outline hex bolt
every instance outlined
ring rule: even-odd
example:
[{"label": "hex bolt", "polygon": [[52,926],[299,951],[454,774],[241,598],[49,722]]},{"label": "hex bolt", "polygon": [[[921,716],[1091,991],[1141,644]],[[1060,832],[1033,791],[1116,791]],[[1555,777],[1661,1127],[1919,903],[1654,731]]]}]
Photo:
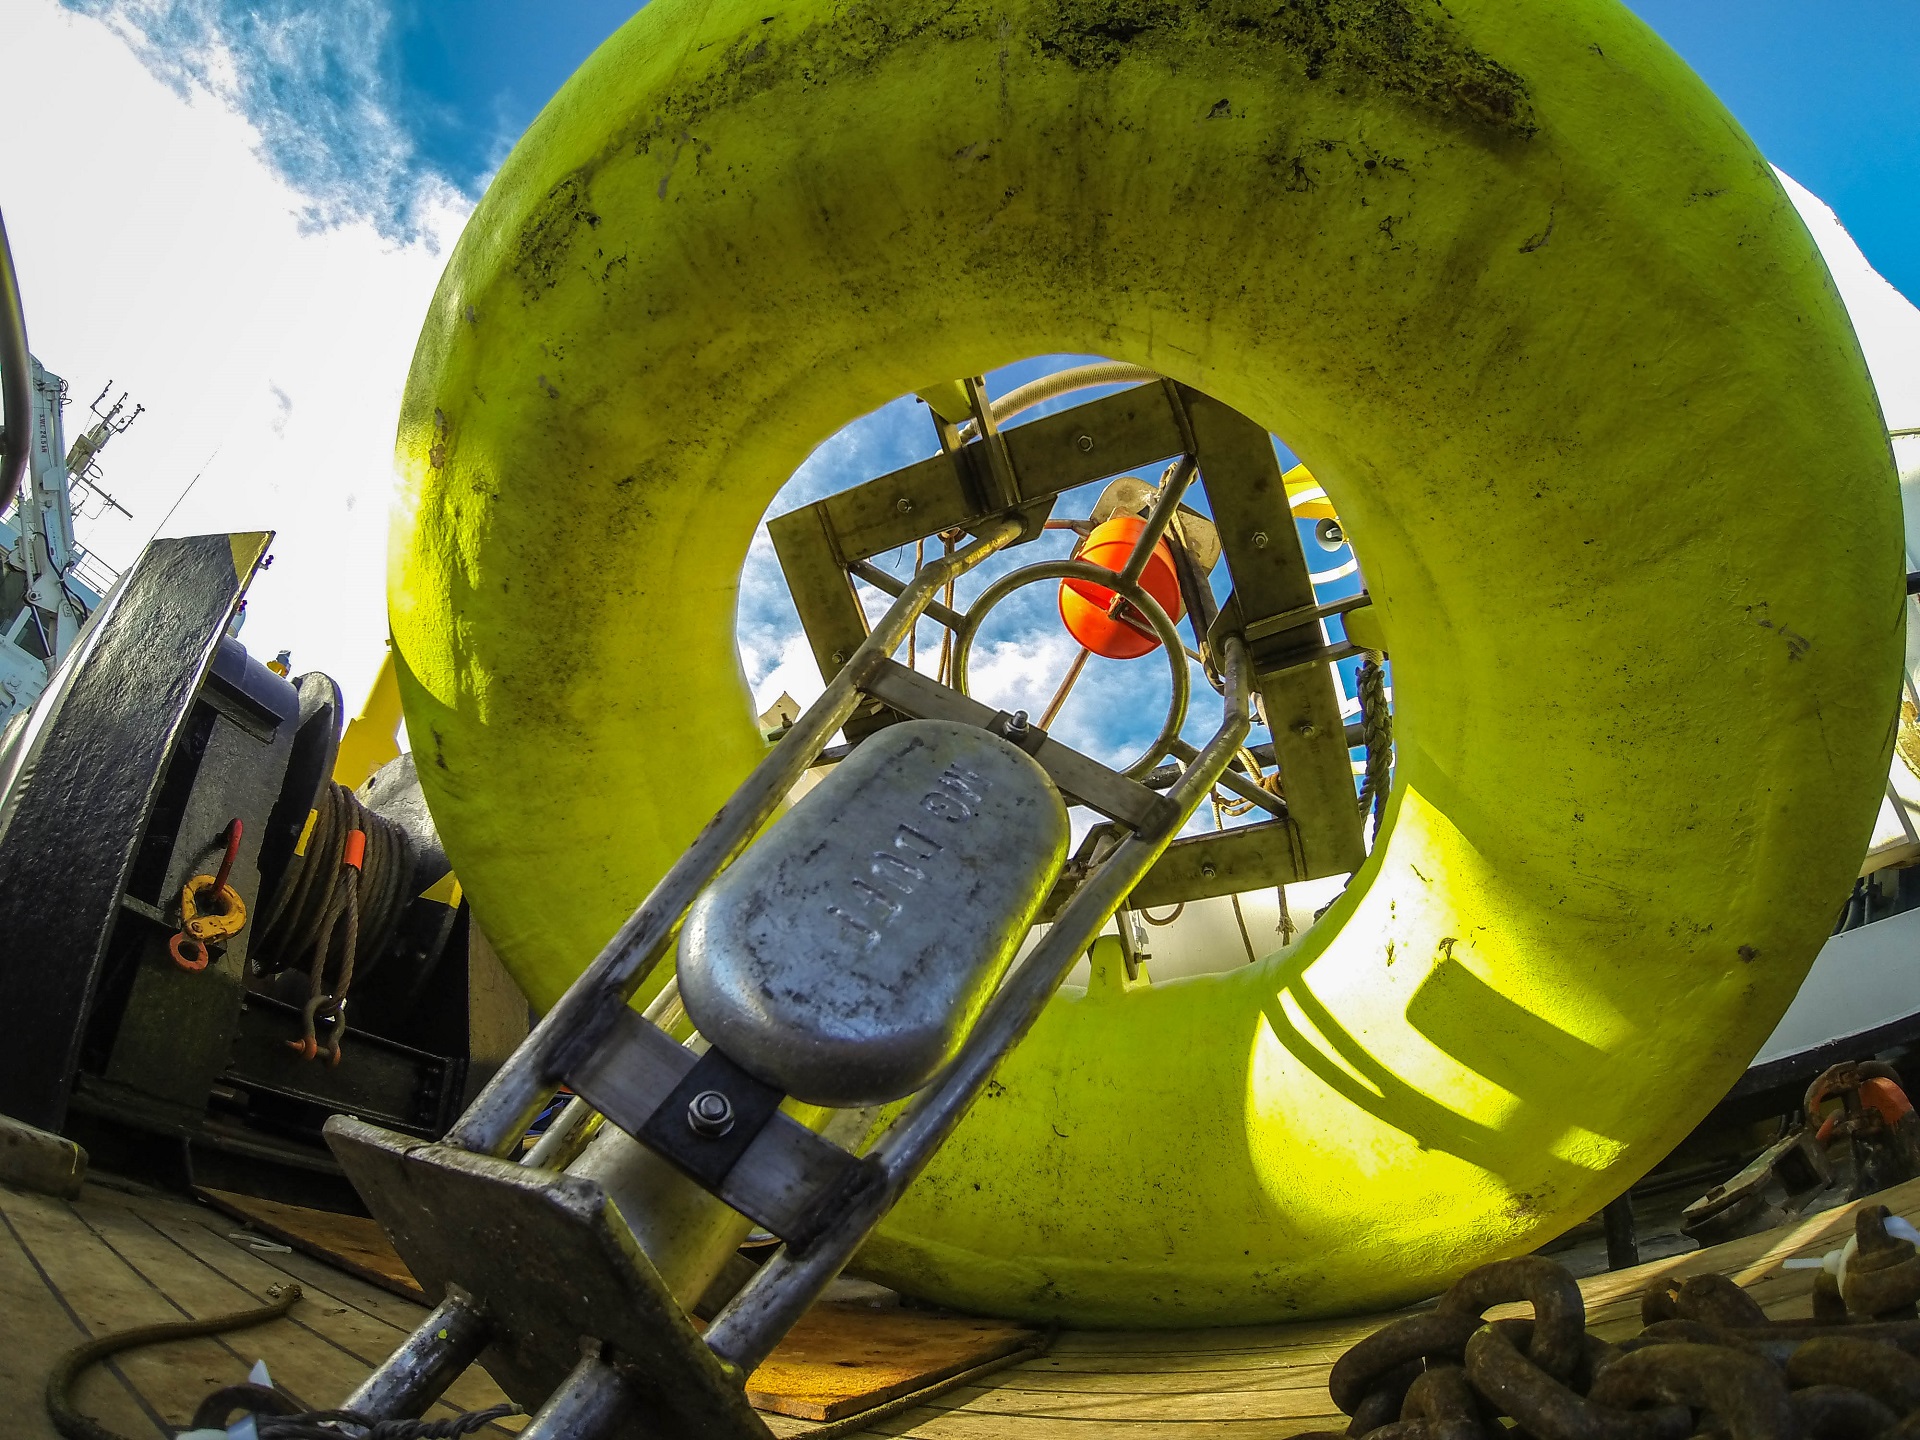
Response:
[{"label": "hex bolt", "polygon": [[846,663],[847,655],[844,650],[836,650],[831,657],[832,663],[836,665],[842,665]]},{"label": "hex bolt", "polygon": [[688,1104],[687,1117],[689,1127],[697,1133],[709,1137],[723,1137],[733,1128],[734,1110],[728,1097],[717,1089],[699,1092]]},{"label": "hex bolt", "polygon": [[1013,713],[1007,720],[1003,728],[1004,738],[1017,744],[1023,741],[1029,732],[1029,718],[1027,712],[1021,710]]},{"label": "hex bolt", "polygon": [[903,515],[910,514],[915,506],[911,498],[903,496],[898,499],[896,505],[897,512]]},{"label": "hex bolt", "polygon": [[1250,538],[1255,548],[1262,549],[1266,548],[1269,542],[1269,537],[1265,531],[1255,531]]},{"label": "hex bolt", "polygon": [[1217,874],[1217,866],[1212,862],[1203,862],[1200,868],[1201,873],[1204,878],[1209,879],[1215,878]]},{"label": "hex bolt", "polygon": [[1317,726],[1310,721],[1300,721],[1293,726],[1294,733],[1305,739],[1313,739],[1318,733]]},{"label": "hex bolt", "polygon": [[1091,453],[1095,446],[1095,441],[1090,434],[1083,433],[1076,437],[1075,444],[1082,453]]}]

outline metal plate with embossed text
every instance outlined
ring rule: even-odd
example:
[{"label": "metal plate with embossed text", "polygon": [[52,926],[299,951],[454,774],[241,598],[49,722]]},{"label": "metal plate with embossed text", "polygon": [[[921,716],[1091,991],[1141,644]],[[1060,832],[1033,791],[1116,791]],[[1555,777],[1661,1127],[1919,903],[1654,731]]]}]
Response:
[{"label": "metal plate with embossed text", "polygon": [[682,1002],[701,1033],[747,1070],[805,1102],[837,1106],[879,1103],[917,1090],[954,1054],[1017,950],[1064,861],[1069,826],[1063,802],[1039,766],[1018,748],[975,727],[940,721],[910,721],[889,726],[861,745],[705,891],[689,912],[678,945]]}]

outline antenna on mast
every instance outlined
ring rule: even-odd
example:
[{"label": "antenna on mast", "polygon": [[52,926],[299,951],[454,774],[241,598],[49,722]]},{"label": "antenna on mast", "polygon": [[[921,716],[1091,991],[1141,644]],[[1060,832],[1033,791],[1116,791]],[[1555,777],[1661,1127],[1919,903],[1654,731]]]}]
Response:
[{"label": "antenna on mast", "polygon": [[129,395],[124,390],[107,410],[100,409],[113,383],[110,379],[90,407],[97,422],[74,442],[65,459],[65,466],[74,485],[81,486],[112,508],[131,518],[131,513],[103,488],[97,455],[113,437],[125,433],[144,411],[144,404],[137,404],[131,413],[121,416]]}]

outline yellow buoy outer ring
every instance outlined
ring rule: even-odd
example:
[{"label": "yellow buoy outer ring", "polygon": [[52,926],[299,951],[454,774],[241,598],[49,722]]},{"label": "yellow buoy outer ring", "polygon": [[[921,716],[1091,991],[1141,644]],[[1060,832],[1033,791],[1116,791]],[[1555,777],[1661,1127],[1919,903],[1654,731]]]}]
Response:
[{"label": "yellow buoy outer ring", "polygon": [[1866,846],[1893,734],[1903,629],[1899,500],[1882,422],[1859,350],[1816,249],[1754,145],[1675,56],[1614,0],[1342,0],[1290,6],[1145,0],[890,0],[890,4],[654,0],[581,67],[505,163],[453,254],[420,340],[401,419],[390,602],[409,732],[435,816],[483,926],[536,1005],[551,1004],[761,753],[733,642],[738,574],[763,508],[816,444],[891,397],[1038,353],[1097,353],[1144,365],[1215,395],[1284,436],[1327,490],[1363,559],[1395,665],[1399,772],[1384,841],[1327,918],[1287,955],[1181,982],[1059,999],[860,1259],[867,1272],[912,1291],[988,1311],[1118,1326],[1250,1322],[1388,1304],[1435,1291],[1472,1263],[1530,1248],[1612,1197],[1687,1132],[1745,1065],[1806,974]]}]

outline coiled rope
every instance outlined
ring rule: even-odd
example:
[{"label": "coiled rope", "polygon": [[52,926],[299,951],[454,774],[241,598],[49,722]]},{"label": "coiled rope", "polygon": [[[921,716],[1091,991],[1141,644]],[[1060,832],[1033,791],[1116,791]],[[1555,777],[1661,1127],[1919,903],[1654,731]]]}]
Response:
[{"label": "coiled rope", "polygon": [[[301,851],[306,863],[282,881],[268,907],[255,950],[265,971],[302,967],[309,973],[309,997],[304,1009],[305,1036],[291,1045],[310,1059],[323,1052],[336,1064],[345,1027],[345,1003],[357,970],[363,981],[387,948],[405,903],[414,861],[411,841],[399,825],[371,811],[344,785],[330,781],[318,796]],[[316,1023],[330,1021],[326,1045],[317,1042]]]}]

